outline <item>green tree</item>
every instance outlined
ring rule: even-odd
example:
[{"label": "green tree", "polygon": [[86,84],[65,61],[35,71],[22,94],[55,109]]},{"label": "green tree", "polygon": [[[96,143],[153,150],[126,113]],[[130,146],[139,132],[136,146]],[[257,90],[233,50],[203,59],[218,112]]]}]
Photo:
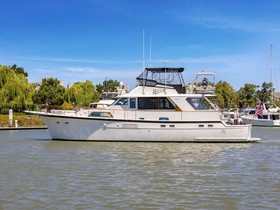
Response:
[{"label": "green tree", "polygon": [[13,69],[13,71],[17,74],[22,74],[26,77],[28,77],[28,73],[24,71],[24,68],[22,67],[17,67],[17,65],[15,64],[9,68]]},{"label": "green tree", "polygon": [[119,87],[119,81],[110,79],[108,80],[104,80],[102,84],[98,84],[96,85],[96,89],[99,93],[106,92],[116,92],[117,90],[118,85]]},{"label": "green tree", "polygon": [[228,109],[235,105],[234,102],[235,93],[234,90],[230,84],[224,81],[220,81],[214,86],[216,87],[216,91],[215,91],[217,98],[217,100],[219,107],[223,109],[226,108]]},{"label": "green tree", "polygon": [[73,103],[79,106],[89,106],[90,103],[93,102],[99,101],[99,98],[100,94],[95,92],[93,83],[91,81],[87,80],[86,82],[79,82],[75,84],[70,88],[66,90],[65,97],[68,103]]},{"label": "green tree", "polygon": [[247,83],[243,86],[245,87],[240,88],[238,92],[237,91],[237,96],[239,99],[239,107],[245,107],[247,106],[254,107],[256,103],[257,96],[256,92],[256,88],[258,88],[258,86],[253,84],[249,84]]},{"label": "green tree", "polygon": [[273,84],[272,82],[268,83],[264,82],[262,85],[262,89],[257,91],[257,96],[259,100],[263,102],[267,102],[271,101],[272,103],[271,98],[272,100],[272,94],[274,93],[275,89],[273,88]]},{"label": "green tree", "polygon": [[17,110],[22,110],[26,108],[26,106],[31,105],[32,103],[32,91],[27,79],[24,74],[17,74],[11,67],[7,66],[0,66],[0,99],[1,97],[0,104],[0,109],[7,108],[11,108]]},{"label": "green tree", "polygon": [[62,105],[64,101],[64,98],[65,88],[61,85],[59,80],[55,78],[44,78],[42,81],[42,82],[34,93],[33,97],[32,98],[34,103],[43,105],[42,104],[47,106],[47,108],[53,108],[53,107]]}]

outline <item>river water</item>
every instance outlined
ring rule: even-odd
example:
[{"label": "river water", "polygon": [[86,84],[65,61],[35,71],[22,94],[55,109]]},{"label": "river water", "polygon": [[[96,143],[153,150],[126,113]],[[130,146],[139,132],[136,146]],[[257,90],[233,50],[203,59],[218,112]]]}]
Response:
[{"label": "river water", "polygon": [[0,131],[0,209],[156,209],[276,209],[280,209],[280,128],[253,128],[253,137],[262,137],[261,143],[238,144],[228,143],[223,144],[165,143],[124,143],[51,141],[48,130]]}]

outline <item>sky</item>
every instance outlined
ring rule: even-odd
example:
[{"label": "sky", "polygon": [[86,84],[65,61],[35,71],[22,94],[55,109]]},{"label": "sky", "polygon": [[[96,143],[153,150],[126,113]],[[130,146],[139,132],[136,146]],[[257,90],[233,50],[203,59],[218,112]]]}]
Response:
[{"label": "sky", "polygon": [[[237,91],[247,83],[260,85],[264,82],[273,82],[276,90],[280,91],[278,79],[280,58],[280,0],[274,0],[174,0],[82,0],[78,1],[70,0],[0,0],[0,65],[16,65],[24,68],[28,75],[29,82],[39,82],[44,78],[52,77],[61,80],[66,87],[69,82],[82,82],[89,80],[96,84],[100,84],[105,80],[111,79],[121,81],[128,84],[130,91],[136,84],[136,78],[143,70],[143,60],[145,67],[185,67],[184,78],[186,83],[192,82],[197,72],[208,71],[215,73],[215,82],[226,81]],[[271,55],[271,44],[273,48]]]}]

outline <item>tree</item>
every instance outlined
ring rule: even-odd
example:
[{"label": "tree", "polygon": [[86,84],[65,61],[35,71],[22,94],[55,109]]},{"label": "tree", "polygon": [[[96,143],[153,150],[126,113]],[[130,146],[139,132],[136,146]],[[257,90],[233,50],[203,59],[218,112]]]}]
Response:
[{"label": "tree", "polygon": [[237,91],[237,96],[239,99],[239,107],[245,107],[247,106],[254,107],[256,102],[257,96],[256,92],[256,88],[258,88],[258,86],[253,84],[247,84],[247,83],[243,86],[245,87],[240,88],[238,92]]},{"label": "tree", "polygon": [[104,79],[103,84],[98,84],[96,85],[96,89],[99,93],[106,92],[116,92],[117,90],[118,85],[119,87],[119,81],[110,79],[111,80],[105,80]]},{"label": "tree", "polygon": [[273,102],[271,101],[272,97],[273,92],[274,94],[275,89],[273,88],[273,84],[272,82],[268,83],[264,82],[262,85],[262,89],[257,91],[257,95],[259,100],[263,102],[267,102],[269,101]]},{"label": "tree", "polygon": [[10,109],[11,108],[17,110],[21,110],[25,109],[27,105],[31,105],[32,103],[32,91],[27,79],[24,74],[19,74],[15,73],[14,69],[8,66],[0,66],[0,99],[1,97],[0,104],[0,109],[6,108]]},{"label": "tree", "polygon": [[28,77],[28,73],[24,71],[24,68],[22,67],[17,67],[17,65],[15,64],[9,68],[13,69],[13,71],[17,74],[22,74],[26,77]]},{"label": "tree", "polygon": [[34,103],[37,104],[43,104],[51,108],[55,106],[59,106],[63,104],[64,100],[64,98],[65,88],[61,85],[59,80],[55,78],[44,78],[39,86],[37,90],[36,89],[32,98]]},{"label": "tree", "polygon": [[94,86],[91,81],[87,80],[86,82],[79,82],[75,84],[70,88],[66,90],[65,97],[68,103],[73,103],[79,106],[89,106],[90,103],[93,102],[99,101],[99,98],[100,94],[94,92]]},{"label": "tree", "polygon": [[235,105],[233,102],[234,102],[235,93],[233,89],[230,84],[224,81],[220,81],[214,86],[216,87],[216,91],[215,91],[217,98],[217,100],[219,107],[224,108],[222,109],[226,108],[228,109]]}]

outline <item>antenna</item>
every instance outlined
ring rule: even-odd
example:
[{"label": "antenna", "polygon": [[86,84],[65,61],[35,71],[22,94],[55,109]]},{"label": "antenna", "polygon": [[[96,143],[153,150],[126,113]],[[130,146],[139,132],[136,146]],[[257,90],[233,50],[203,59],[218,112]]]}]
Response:
[{"label": "antenna", "polygon": [[144,77],[145,65],[145,46],[144,48],[145,39],[144,28],[143,31],[143,35],[142,33],[143,38],[142,43],[143,41],[142,45],[143,43],[143,50],[142,48],[143,52],[142,63],[143,67],[142,65],[143,71],[142,75],[143,79],[143,92],[141,93],[145,94],[144,90],[145,88],[145,81]]},{"label": "antenna", "polygon": [[151,67],[151,58],[152,54],[151,56],[152,52],[152,35],[150,35],[150,69]]},{"label": "antenna", "polygon": [[165,65],[165,73],[164,86],[164,91],[166,95],[166,72],[167,68],[166,70],[168,61],[166,60],[164,61]]}]

